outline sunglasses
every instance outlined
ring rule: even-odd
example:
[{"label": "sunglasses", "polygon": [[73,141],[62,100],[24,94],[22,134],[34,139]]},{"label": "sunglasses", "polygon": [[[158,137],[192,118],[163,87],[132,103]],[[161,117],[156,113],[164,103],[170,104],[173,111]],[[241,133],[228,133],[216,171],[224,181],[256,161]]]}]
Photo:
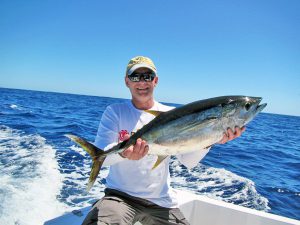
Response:
[{"label": "sunglasses", "polygon": [[150,72],[151,73],[134,73],[130,75],[128,75],[129,80],[133,82],[137,82],[141,81],[142,76],[145,82],[150,82],[154,80],[155,76],[155,74]]}]

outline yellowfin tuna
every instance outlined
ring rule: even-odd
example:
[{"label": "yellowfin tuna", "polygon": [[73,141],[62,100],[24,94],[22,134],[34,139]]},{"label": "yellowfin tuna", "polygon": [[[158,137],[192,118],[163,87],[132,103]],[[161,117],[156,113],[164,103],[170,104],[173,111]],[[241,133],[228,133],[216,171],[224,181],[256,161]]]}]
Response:
[{"label": "yellowfin tuna", "polygon": [[112,154],[119,153],[131,146],[135,144],[137,139],[140,138],[147,141],[149,148],[148,154],[157,155],[158,159],[153,168],[157,167],[167,156],[187,153],[196,149],[204,149],[218,142],[222,139],[224,132],[230,127],[233,131],[236,126],[242,127],[252,120],[255,116],[265,108],[266,104],[259,105],[262,98],[258,97],[236,96],[222,96],[198,101],[190,103],[166,112],[162,112],[150,110],[145,111],[156,116],[153,120],[139,130],[128,139],[105,151],[97,147],[83,139],[77,136],[68,134],[66,136],[78,144],[90,154],[93,160],[92,168],[87,189],[89,191],[93,185],[100,171],[102,165],[107,155]]}]

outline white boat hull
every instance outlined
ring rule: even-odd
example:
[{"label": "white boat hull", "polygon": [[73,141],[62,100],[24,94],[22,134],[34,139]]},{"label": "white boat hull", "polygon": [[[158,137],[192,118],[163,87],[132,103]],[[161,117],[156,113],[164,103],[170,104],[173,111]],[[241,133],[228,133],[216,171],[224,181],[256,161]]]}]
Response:
[{"label": "white boat hull", "polygon": [[[264,212],[255,210],[225,202],[211,199],[207,197],[193,194],[186,191],[176,190],[178,193],[178,199],[181,211],[192,225],[300,225],[300,221]],[[80,210],[66,214],[48,221],[43,224],[45,225],[80,225],[91,208],[87,207]]]}]

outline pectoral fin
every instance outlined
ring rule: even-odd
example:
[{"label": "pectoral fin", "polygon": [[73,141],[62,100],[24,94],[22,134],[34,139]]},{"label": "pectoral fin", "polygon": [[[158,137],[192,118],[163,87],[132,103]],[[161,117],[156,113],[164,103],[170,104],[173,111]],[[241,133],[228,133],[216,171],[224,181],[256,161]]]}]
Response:
[{"label": "pectoral fin", "polygon": [[153,110],[143,110],[146,112],[151,114],[155,116],[155,117],[160,115],[161,114],[165,112]]},{"label": "pectoral fin", "polygon": [[155,169],[158,165],[159,167],[159,164],[169,155],[158,155],[158,156],[157,160],[152,168],[152,170]]}]

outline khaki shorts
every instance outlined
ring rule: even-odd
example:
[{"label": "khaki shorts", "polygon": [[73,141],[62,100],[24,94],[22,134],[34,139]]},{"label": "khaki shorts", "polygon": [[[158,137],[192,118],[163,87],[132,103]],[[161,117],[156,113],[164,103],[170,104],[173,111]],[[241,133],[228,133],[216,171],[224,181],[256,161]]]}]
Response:
[{"label": "khaki shorts", "polygon": [[94,204],[91,210],[85,219],[82,225],[130,225],[135,223],[138,221],[144,225],[172,225],[176,224],[189,225],[188,221],[185,218],[178,208],[165,208],[157,205],[147,200],[131,196],[125,193],[111,189],[105,189],[105,196],[100,200]]}]

